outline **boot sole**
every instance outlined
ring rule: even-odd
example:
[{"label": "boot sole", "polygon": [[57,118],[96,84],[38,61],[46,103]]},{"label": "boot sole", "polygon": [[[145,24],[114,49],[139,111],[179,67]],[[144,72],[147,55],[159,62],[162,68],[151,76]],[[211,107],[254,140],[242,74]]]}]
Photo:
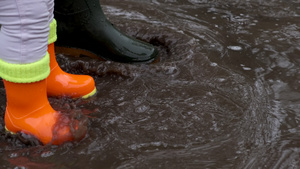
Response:
[{"label": "boot sole", "polygon": [[84,99],[86,99],[96,94],[97,91],[95,87],[94,90],[88,94],[81,97]]},{"label": "boot sole", "polygon": [[[108,61],[108,60],[94,53],[83,49],[68,47],[59,46],[55,46],[55,49],[56,53],[64,54],[73,56],[78,57],[87,57],[100,60],[103,61]],[[160,62],[160,57],[155,57],[157,58],[154,58],[144,62],[132,62],[135,63],[145,63],[152,64]]]}]

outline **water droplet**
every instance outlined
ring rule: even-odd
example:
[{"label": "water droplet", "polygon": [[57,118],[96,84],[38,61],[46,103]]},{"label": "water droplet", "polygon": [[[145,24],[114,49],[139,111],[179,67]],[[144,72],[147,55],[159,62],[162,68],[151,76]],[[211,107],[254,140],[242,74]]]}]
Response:
[{"label": "water droplet", "polygon": [[228,46],[227,48],[234,51],[241,51],[242,49],[242,47],[240,46]]},{"label": "water droplet", "polygon": [[46,158],[51,156],[55,154],[54,153],[50,151],[49,152],[45,152],[41,154],[41,157]]},{"label": "water droplet", "polygon": [[218,64],[214,62],[209,65],[214,67],[218,65]]}]

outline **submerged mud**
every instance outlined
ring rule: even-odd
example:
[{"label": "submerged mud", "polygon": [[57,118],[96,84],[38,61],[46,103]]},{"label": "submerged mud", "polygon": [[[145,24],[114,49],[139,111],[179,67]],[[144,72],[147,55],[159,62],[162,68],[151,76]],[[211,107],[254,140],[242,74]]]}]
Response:
[{"label": "submerged mud", "polygon": [[[225,1],[207,1],[203,0],[173,1],[149,0],[138,1],[128,0],[102,0],[103,8],[109,19],[121,30],[129,35],[153,44],[159,49],[159,62],[151,64],[124,64],[82,57],[78,58],[71,56],[57,54],[58,61],[63,69],[71,73],[92,75],[95,79],[98,91],[95,97],[85,100],[74,100],[66,98],[49,98],[50,102],[56,110],[66,110],[79,111],[89,118],[89,133],[82,141],[56,146],[25,145],[16,138],[4,136],[4,120],[0,117],[0,167],[5,168],[23,167],[31,168],[197,168],[300,168],[299,159],[299,75],[300,33],[299,28],[300,2],[296,0],[283,1],[277,0],[262,1],[258,0],[242,1],[233,0]],[[2,82],[0,88],[0,115],[4,117],[5,105],[5,92]]]}]

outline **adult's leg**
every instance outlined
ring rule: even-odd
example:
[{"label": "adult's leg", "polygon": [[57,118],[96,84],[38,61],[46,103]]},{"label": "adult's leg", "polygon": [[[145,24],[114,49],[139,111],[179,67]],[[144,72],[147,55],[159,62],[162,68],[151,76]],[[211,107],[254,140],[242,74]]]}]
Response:
[{"label": "adult's leg", "polygon": [[[60,47],[60,52],[68,52],[72,53],[76,48],[79,54],[83,54],[93,57],[100,57],[107,60],[129,63],[144,62],[152,62],[156,57],[158,52],[155,47],[145,42],[143,42],[128,36],[116,29],[107,19],[104,14],[100,5],[99,0],[55,0],[55,17],[58,23],[58,32],[59,38],[56,44],[56,46]],[[74,50],[70,50],[71,47]]]}]

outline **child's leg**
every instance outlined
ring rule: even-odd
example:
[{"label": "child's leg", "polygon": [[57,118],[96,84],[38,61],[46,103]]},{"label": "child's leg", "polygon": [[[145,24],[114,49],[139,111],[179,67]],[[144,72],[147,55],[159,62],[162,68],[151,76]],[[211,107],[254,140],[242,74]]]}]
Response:
[{"label": "child's leg", "polygon": [[48,78],[47,79],[47,90],[48,96],[66,96],[74,98],[80,98],[78,97],[86,98],[91,96],[95,94],[96,93],[96,89],[94,80],[91,76],[83,75],[75,75],[64,72],[59,66],[56,60],[55,52],[54,47],[54,42],[55,42],[57,38],[56,31],[56,22],[53,15],[54,5],[54,1],[52,0],[48,0],[49,21],[50,29],[48,44],[48,52],[50,56],[50,66],[51,72]]},{"label": "child's leg", "polygon": [[49,25],[50,25],[54,18],[54,0],[48,0],[47,4],[48,8],[49,16]]},{"label": "child's leg", "polygon": [[47,5],[44,1],[38,0],[2,0],[0,3],[0,23],[2,26],[0,34],[0,59],[6,62],[15,64],[32,63],[40,60],[46,55],[47,51],[47,43],[49,31],[48,20],[49,13]]},{"label": "child's leg", "polygon": [[[7,100],[7,105],[5,115],[5,124],[7,129],[14,133],[19,132],[23,132],[27,134],[31,134],[38,138],[42,143],[46,144],[50,143],[55,144],[60,144],[66,141],[71,141],[77,138],[80,139],[85,135],[86,127],[79,122],[77,126],[71,126],[71,119],[66,118],[62,115],[54,110],[49,103],[47,97],[47,92],[46,79],[50,73],[49,56],[47,50],[49,31],[49,13],[47,4],[45,0],[0,0],[0,23],[2,26],[0,34],[0,75],[3,79],[5,87]],[[68,121],[63,124],[60,123]]]}]

